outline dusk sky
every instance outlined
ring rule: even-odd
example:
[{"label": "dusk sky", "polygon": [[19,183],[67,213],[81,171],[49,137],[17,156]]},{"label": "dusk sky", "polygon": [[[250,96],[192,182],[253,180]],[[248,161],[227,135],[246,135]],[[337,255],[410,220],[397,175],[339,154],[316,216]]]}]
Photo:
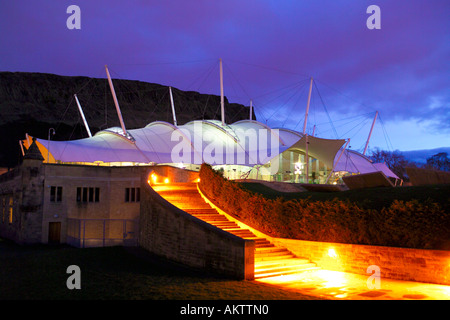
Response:
[{"label": "dusk sky", "polygon": [[[112,78],[146,81],[219,96],[219,59],[223,59],[225,95],[229,101],[249,105],[251,98],[258,120],[273,127],[282,126],[302,132],[310,78],[315,79],[308,121],[308,133],[316,124],[315,135],[325,138],[351,138],[351,148],[362,152],[376,111],[380,113],[369,146],[391,151],[427,149],[450,146],[450,1],[444,0],[302,1],[272,0],[108,1],[57,0],[4,1],[0,1],[0,71],[42,72],[73,76],[106,77],[104,66],[108,65]],[[70,15],[66,11],[69,5],[77,5],[81,10],[81,29],[69,30],[65,24]],[[381,29],[369,29],[365,23],[372,14],[365,12],[370,5],[377,5],[381,11]]]}]

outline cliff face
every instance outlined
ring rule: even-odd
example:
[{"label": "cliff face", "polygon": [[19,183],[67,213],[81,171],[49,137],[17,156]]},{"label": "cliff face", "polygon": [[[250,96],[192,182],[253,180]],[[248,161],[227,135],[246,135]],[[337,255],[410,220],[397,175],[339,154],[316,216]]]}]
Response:
[{"label": "cliff face", "polygon": [[[11,72],[0,72],[0,161],[0,167],[14,167],[20,162],[22,155],[18,141],[25,138],[25,133],[41,138],[47,138],[49,129],[53,128],[57,131],[51,140],[64,140],[84,138],[87,136],[74,96],[76,92],[92,134],[100,130],[120,125],[107,79],[59,76],[54,74]],[[172,123],[173,121],[168,87],[157,84],[128,80],[112,79],[125,124],[127,129],[140,128],[156,120],[166,121]],[[204,94],[191,91],[182,91],[172,87],[178,125],[184,124],[189,121],[203,119],[220,119],[220,96]],[[225,97],[226,123],[232,123],[239,120],[248,119],[249,111],[248,107],[238,104],[229,103]]]}]

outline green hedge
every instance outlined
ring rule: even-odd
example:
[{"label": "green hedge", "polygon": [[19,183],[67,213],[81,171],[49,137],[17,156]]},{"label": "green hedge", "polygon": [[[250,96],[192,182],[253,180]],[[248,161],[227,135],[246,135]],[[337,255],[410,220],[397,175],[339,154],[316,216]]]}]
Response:
[{"label": "green hedge", "polygon": [[338,200],[314,201],[307,199],[284,200],[283,198],[268,199],[259,194],[251,192],[242,188],[240,183],[225,179],[220,172],[213,170],[209,164],[203,164],[200,170],[200,188],[206,195],[225,211],[235,216],[249,225],[263,232],[275,237],[317,241],[416,248],[450,250],[450,214],[443,209],[439,204],[431,201],[402,201],[396,200],[388,207],[384,207],[380,210],[363,208],[348,200]]}]

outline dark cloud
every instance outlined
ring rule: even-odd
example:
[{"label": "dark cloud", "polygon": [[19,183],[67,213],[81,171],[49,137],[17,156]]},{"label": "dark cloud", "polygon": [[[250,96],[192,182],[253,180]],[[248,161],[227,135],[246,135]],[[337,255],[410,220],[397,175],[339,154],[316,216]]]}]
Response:
[{"label": "dark cloud", "polygon": [[[223,58],[225,69],[225,93],[230,101],[248,104],[253,98],[260,120],[293,127],[303,122],[309,76],[316,78],[315,105],[325,119],[323,101],[335,120],[347,117],[373,113],[377,109],[387,125],[407,121],[427,123],[430,134],[445,145],[450,145],[450,141],[440,134],[450,131],[449,106],[449,92],[450,30],[448,22],[450,3],[444,0],[422,1],[417,0],[375,1],[381,9],[381,30],[369,30],[366,26],[366,8],[373,3],[368,1],[263,1],[259,0],[195,1],[96,1],[78,0],[74,3],[66,1],[30,1],[19,0],[0,2],[0,71],[34,71],[60,74],[104,77],[104,65],[109,64],[113,76],[167,84],[179,88],[219,94],[218,59]],[[80,6],[82,14],[81,30],[67,30],[66,25],[66,7],[75,3]],[[282,88],[293,89],[283,93]]]}]

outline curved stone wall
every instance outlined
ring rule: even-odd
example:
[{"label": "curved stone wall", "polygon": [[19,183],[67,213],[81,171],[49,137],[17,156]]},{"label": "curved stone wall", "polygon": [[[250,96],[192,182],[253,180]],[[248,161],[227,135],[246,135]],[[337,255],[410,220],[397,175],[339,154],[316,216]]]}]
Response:
[{"label": "curved stone wall", "polygon": [[203,221],[183,211],[162,198],[147,182],[148,173],[141,177],[141,203],[139,241],[139,245],[152,253],[191,267],[239,279],[253,280],[254,276],[254,255],[255,245],[253,240],[245,240],[222,230]]}]

